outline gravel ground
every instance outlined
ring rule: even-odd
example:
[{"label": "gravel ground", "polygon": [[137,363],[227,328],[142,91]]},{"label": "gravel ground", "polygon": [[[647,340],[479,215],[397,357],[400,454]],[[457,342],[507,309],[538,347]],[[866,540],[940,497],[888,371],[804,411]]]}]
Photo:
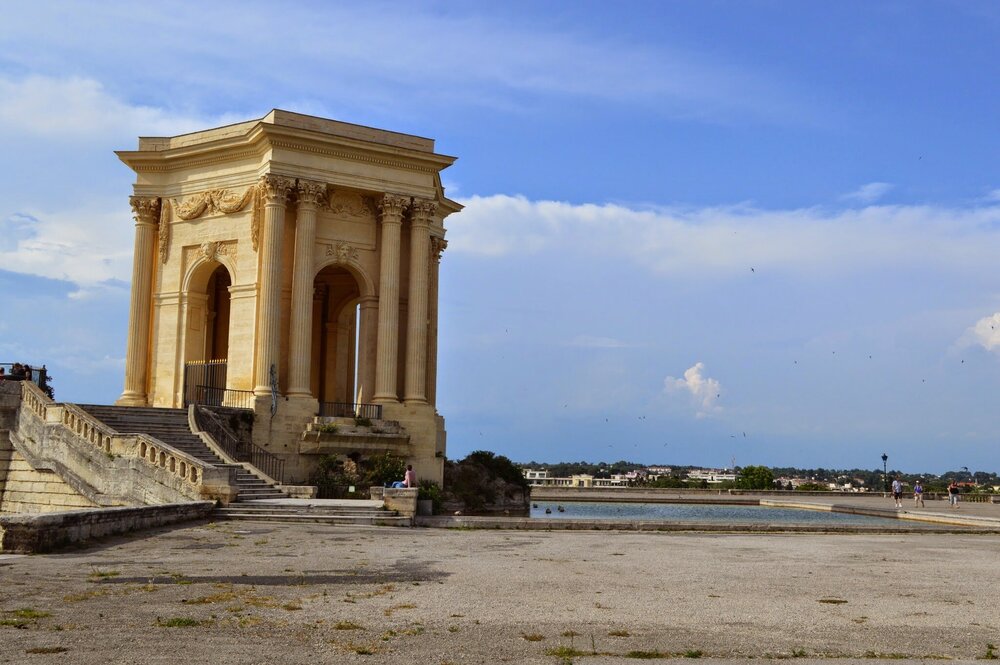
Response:
[{"label": "gravel ground", "polygon": [[1000,640],[998,535],[934,534],[838,535],[808,534],[765,535],[607,532],[536,532],[371,528],[253,522],[220,522],[152,532],[141,538],[113,539],[91,548],[43,556],[0,555],[0,663],[32,663],[364,663],[627,663],[642,655],[700,656],[706,662],[760,658],[863,659],[983,658]]}]

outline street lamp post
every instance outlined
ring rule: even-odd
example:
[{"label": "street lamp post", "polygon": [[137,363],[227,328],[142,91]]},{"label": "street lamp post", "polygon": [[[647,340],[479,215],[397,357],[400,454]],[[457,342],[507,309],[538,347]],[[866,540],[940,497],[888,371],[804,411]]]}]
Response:
[{"label": "street lamp post", "polygon": [[883,478],[885,491],[888,492],[889,489],[887,471],[887,461],[888,457],[886,453],[884,453],[880,456],[883,462]]}]

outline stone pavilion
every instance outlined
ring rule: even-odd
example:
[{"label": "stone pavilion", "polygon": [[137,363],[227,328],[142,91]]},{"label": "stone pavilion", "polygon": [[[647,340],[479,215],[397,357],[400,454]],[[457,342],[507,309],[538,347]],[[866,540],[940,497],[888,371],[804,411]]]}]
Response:
[{"label": "stone pavilion", "polygon": [[[135,245],[124,388],[118,406],[183,407],[196,402],[253,409],[253,443],[284,460],[286,483],[305,483],[320,455],[392,451],[412,463],[419,477],[441,482],[446,438],[444,420],[436,410],[439,260],[446,245],[444,219],[462,207],[445,196],[440,175],[456,158],[437,153],[431,139],[273,109],[261,119],[173,137],[142,137],[136,150],[116,153],[137,175],[130,201],[135,221]],[[339,422],[338,433],[318,434],[320,423]],[[374,423],[359,430],[353,418]]]}]

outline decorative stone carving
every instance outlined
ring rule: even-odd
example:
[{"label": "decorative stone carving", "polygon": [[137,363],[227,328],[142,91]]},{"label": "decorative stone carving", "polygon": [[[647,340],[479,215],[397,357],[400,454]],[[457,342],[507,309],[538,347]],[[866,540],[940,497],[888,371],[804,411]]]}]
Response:
[{"label": "decorative stone carving", "polygon": [[431,251],[433,259],[440,264],[443,252],[448,247],[448,242],[443,238],[435,236],[431,236]]},{"label": "decorative stone carving", "polygon": [[159,256],[162,264],[166,263],[168,259],[170,238],[170,228],[172,207],[169,199],[162,199],[159,223],[158,241],[159,245]]},{"label": "decorative stone carving", "polygon": [[227,263],[231,270],[235,270],[237,262],[236,240],[226,240],[222,241],[207,241],[195,246],[185,246],[182,251],[182,264],[185,271],[194,263],[200,260],[217,261],[222,262],[222,257],[228,258]]},{"label": "decorative stone carving", "polygon": [[327,199],[327,184],[314,181],[300,180],[297,185],[298,202],[302,204],[317,206],[325,203]]},{"label": "decorative stone carving", "polygon": [[225,189],[219,189],[211,190],[197,194],[181,201],[175,199],[173,203],[178,217],[183,220],[189,220],[194,219],[204,214],[231,214],[244,209],[253,199],[257,185],[249,186],[242,194],[237,194]]},{"label": "decorative stone carving", "polygon": [[266,203],[277,204],[284,204],[287,200],[288,195],[295,185],[294,181],[285,177],[268,174],[261,177],[258,185],[262,192]]},{"label": "decorative stone carving", "polygon": [[436,211],[437,205],[435,202],[423,199],[415,199],[411,207],[411,217],[413,222],[419,224],[429,224]]},{"label": "decorative stone carving", "polygon": [[131,196],[129,199],[130,205],[133,211],[133,216],[136,223],[155,226],[159,217],[160,207],[160,199],[157,197],[145,197]]},{"label": "decorative stone carving", "polygon": [[370,221],[374,220],[378,210],[373,197],[365,196],[358,193],[335,190],[330,194],[328,209],[339,217]]},{"label": "decorative stone carving", "polygon": [[260,226],[264,219],[264,208],[268,203],[277,204],[284,204],[288,199],[288,194],[296,184],[293,180],[274,175],[262,175],[256,187],[256,194],[253,198],[253,212],[250,217],[250,243],[256,253],[260,240]]},{"label": "decorative stone carving", "polygon": [[288,195],[295,185],[294,180],[269,174],[262,176],[255,190],[254,203],[251,218],[251,242],[254,253],[258,251],[261,225],[263,220],[265,206],[269,203],[276,204],[284,204],[287,200]]},{"label": "decorative stone carving", "polygon": [[325,244],[325,256],[330,257],[335,257],[335,263],[342,264],[347,264],[358,259],[358,249],[346,242],[340,242],[335,245],[331,244]]},{"label": "decorative stone carving", "polygon": [[214,241],[209,241],[201,244],[199,251],[202,257],[208,260],[214,260],[218,253],[219,247],[218,243]]},{"label": "decorative stone carving", "polygon": [[399,221],[402,215],[404,209],[409,202],[409,198],[388,193],[383,195],[378,204],[379,211],[381,212],[383,222],[388,220]]}]

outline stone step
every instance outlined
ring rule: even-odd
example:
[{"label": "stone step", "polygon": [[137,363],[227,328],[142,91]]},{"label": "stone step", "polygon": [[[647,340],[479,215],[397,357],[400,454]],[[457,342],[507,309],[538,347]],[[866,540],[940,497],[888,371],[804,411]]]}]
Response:
[{"label": "stone step", "polygon": [[147,407],[124,407],[82,404],[79,407],[121,434],[144,434],[160,441],[203,462],[219,467],[238,469],[235,478],[236,487],[245,500],[287,497],[284,493],[239,465],[226,464],[199,436],[189,429],[188,410]]},{"label": "stone step", "polygon": [[395,516],[396,512],[387,510],[380,505],[317,505],[313,504],[303,505],[291,505],[287,503],[252,503],[240,504],[239,509],[243,512],[276,513],[294,513],[363,516],[373,516],[382,515]]},{"label": "stone step", "polygon": [[287,523],[314,523],[344,525],[397,526],[411,526],[411,518],[388,515],[383,516],[379,515],[352,516],[305,513],[244,511],[237,507],[224,508],[217,508],[212,515],[217,519],[257,521]]}]

